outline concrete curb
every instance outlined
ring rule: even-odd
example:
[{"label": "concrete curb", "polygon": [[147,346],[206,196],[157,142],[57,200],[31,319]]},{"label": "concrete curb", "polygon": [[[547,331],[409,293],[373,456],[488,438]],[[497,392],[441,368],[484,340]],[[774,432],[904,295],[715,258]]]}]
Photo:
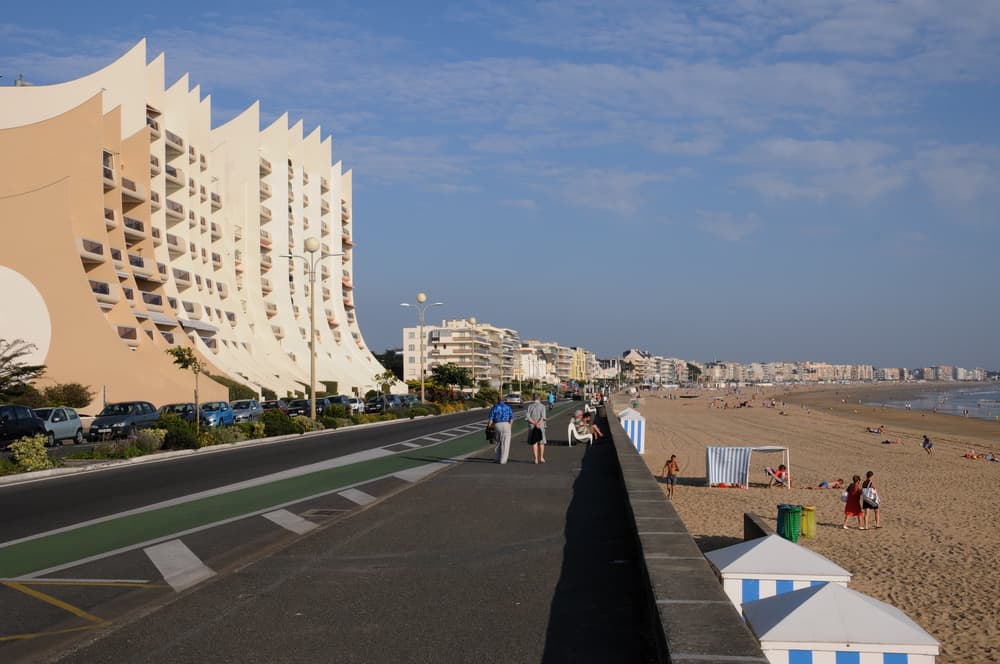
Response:
[{"label": "concrete curb", "polygon": [[[97,461],[83,466],[65,467],[0,476],[0,486],[5,486],[31,482],[88,472],[96,472],[115,469],[131,465],[164,462],[187,456],[218,453],[262,445],[274,444],[292,440],[297,440],[325,435],[335,435],[340,432],[355,431],[366,428],[374,428],[399,424],[411,421],[410,417],[393,420],[352,425],[336,429],[331,429],[263,438],[209,446],[196,449],[170,450],[127,459],[116,459]],[[444,415],[428,415],[420,417],[445,417],[486,409],[475,408],[457,413],[451,413]]]},{"label": "concrete curb", "polygon": [[720,661],[767,664],[767,660],[758,643],[725,593],[722,586],[677,513],[626,434],[615,414],[619,409],[611,402],[607,405],[608,423],[640,557],[639,563],[648,585],[648,609],[654,620],[659,662],[710,662]]}]

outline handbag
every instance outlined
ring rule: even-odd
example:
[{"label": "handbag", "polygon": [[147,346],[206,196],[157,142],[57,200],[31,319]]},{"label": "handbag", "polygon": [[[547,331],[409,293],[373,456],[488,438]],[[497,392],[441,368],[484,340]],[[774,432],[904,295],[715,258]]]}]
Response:
[{"label": "handbag", "polygon": [[862,496],[864,501],[875,508],[879,507],[880,503],[878,493],[874,486],[870,486],[862,488]]}]

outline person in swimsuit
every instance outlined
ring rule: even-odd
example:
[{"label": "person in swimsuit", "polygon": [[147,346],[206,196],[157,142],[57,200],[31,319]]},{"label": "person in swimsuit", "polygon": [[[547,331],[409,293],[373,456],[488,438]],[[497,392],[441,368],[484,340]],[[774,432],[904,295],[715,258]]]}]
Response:
[{"label": "person in swimsuit", "polygon": [[680,469],[679,465],[676,459],[676,455],[672,455],[665,464],[660,475],[662,479],[666,481],[668,488],[668,500],[674,497],[675,488]]}]

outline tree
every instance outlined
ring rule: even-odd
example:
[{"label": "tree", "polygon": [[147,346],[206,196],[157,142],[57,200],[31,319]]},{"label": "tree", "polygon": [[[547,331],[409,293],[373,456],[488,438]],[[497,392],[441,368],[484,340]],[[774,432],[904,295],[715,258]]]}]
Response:
[{"label": "tree", "polygon": [[469,387],[473,385],[473,381],[471,371],[467,368],[458,366],[453,363],[447,363],[433,368],[431,375],[432,381],[442,386],[448,386]]},{"label": "tree", "polygon": [[196,436],[200,431],[200,415],[198,389],[198,377],[204,370],[204,365],[195,354],[193,349],[189,347],[183,347],[176,346],[166,349],[166,352],[172,356],[174,364],[185,370],[191,371],[194,375],[195,379],[194,399],[195,411],[195,424]]},{"label": "tree", "polygon": [[90,404],[93,399],[95,394],[89,387],[79,383],[63,383],[46,387],[43,391],[44,396],[49,405],[54,406],[67,406],[75,408],[82,408]]},{"label": "tree", "polygon": [[404,367],[402,349],[387,349],[382,353],[378,353],[374,354],[377,361],[389,371],[390,371],[400,380],[402,380]]},{"label": "tree", "polygon": [[9,394],[15,394],[22,390],[32,381],[44,374],[46,367],[42,365],[36,365],[28,364],[24,358],[38,348],[33,344],[17,338],[11,342],[0,338],[0,401],[7,399]]},{"label": "tree", "polygon": [[379,384],[384,394],[389,394],[392,385],[398,380],[396,375],[391,370],[387,370],[376,375],[372,378],[378,386]]}]

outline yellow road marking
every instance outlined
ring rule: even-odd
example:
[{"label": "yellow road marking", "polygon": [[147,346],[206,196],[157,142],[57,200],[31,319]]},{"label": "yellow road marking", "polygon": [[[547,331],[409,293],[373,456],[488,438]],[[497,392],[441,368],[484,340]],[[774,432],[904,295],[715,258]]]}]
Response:
[{"label": "yellow road marking", "polygon": [[114,587],[137,588],[167,588],[167,584],[156,584],[141,582],[122,582],[100,581],[66,581],[46,580],[42,581],[30,580],[25,580],[17,582],[27,586],[71,586],[94,587]]},{"label": "yellow road marking", "polygon": [[91,624],[85,626],[52,631],[48,632],[29,633],[14,635],[0,636],[0,642],[16,640],[23,640],[83,631],[99,628],[102,624]]},{"label": "yellow road marking", "polygon": [[104,620],[68,603],[34,589],[30,588],[19,582],[5,581],[3,585],[33,597],[91,622],[99,624],[104,624]]}]

